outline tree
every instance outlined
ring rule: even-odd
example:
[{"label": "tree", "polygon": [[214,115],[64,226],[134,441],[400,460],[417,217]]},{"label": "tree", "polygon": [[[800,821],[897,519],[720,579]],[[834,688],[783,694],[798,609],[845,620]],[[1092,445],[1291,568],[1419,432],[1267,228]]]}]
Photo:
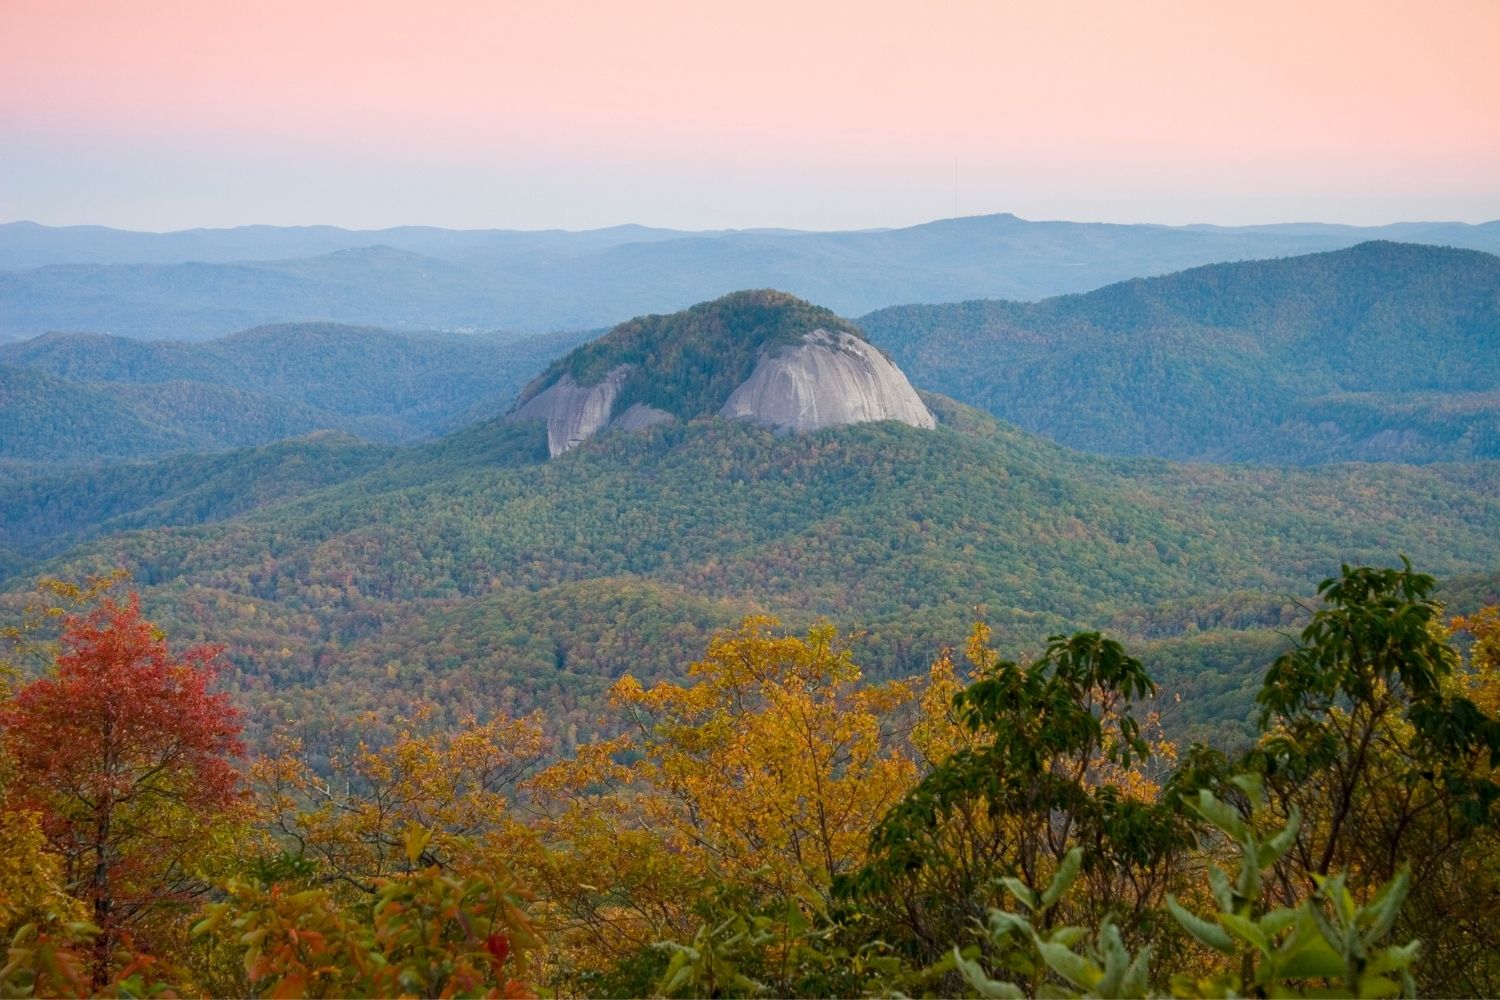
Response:
[{"label": "tree", "polygon": [[835,884],[836,892],[919,961],[933,961],[983,917],[997,876],[1017,877],[1031,885],[1044,884],[1077,846],[1085,849],[1083,908],[1068,915],[1096,924],[1109,910],[1128,919],[1144,914],[1162,897],[1173,865],[1191,838],[1186,824],[1147,787],[1137,769],[1152,750],[1130,706],[1155,690],[1142,665],[1117,643],[1090,631],[1052,638],[1042,656],[1026,666],[1003,660],[989,646],[989,630],[978,624],[967,648],[976,680],[951,696],[960,734],[945,733],[940,725],[921,732],[922,742],[952,750],[872,829],[867,863]]},{"label": "tree", "polygon": [[597,965],[618,961],[664,938],[690,940],[702,915],[693,913],[692,900],[720,892],[785,914],[825,910],[833,880],[861,862],[870,826],[915,780],[915,765],[895,736],[916,693],[908,683],[864,685],[844,643],[830,625],[813,628],[806,636],[780,635],[774,619],[754,617],[712,639],[704,658],[689,667],[690,685],[662,683],[646,690],[628,674],[614,687],[613,703],[627,713],[628,730],[615,740],[580,747],[576,757],[544,771],[532,785],[550,812],[539,828],[552,849],[527,881],[546,897],[571,953]]},{"label": "tree", "polygon": [[[1472,624],[1481,638],[1477,663],[1467,672],[1441,623],[1442,608],[1432,597],[1436,581],[1403,563],[1401,568],[1346,567],[1319,587],[1324,602],[1292,648],[1272,665],[1259,696],[1266,735],[1240,767],[1263,773],[1270,801],[1283,819],[1300,814],[1302,824],[1268,884],[1268,893],[1286,906],[1335,870],[1344,872],[1350,890],[1363,899],[1409,864],[1412,889],[1397,926],[1400,933],[1422,937],[1431,960],[1423,964],[1422,992],[1485,995],[1500,987],[1500,969],[1495,962],[1500,874],[1494,860],[1500,797],[1500,722],[1484,706],[1493,704],[1493,680],[1484,639],[1490,615],[1476,616]],[[1235,792],[1220,782],[1217,791],[1233,799]]]},{"label": "tree", "polygon": [[[431,712],[424,708],[412,720],[398,719],[395,740],[374,747],[361,740],[351,753],[333,755],[327,777],[317,774],[302,757],[298,741],[285,742],[276,754],[257,759],[251,770],[258,822],[288,853],[315,866],[314,881],[335,883],[356,894],[374,895],[376,881],[414,866],[464,872],[506,861],[513,822],[509,812],[515,786],[543,754],[545,747],[539,715],[516,720],[502,715],[481,723],[468,716],[455,732],[425,732]],[[414,864],[405,854],[404,845],[412,829],[428,830],[421,857]]]},{"label": "tree", "polygon": [[141,614],[137,594],[122,603],[106,597],[92,613],[67,617],[53,671],[23,686],[0,715],[4,744],[17,776],[10,806],[37,810],[51,848],[63,858],[66,885],[87,904],[98,933],[93,942],[92,979],[97,987],[108,981],[112,953],[123,930],[141,922],[158,903],[196,890],[192,857],[203,849],[209,829],[241,801],[238,775],[231,761],[243,753],[237,714],[224,694],[210,692],[220,648],[200,645],[174,657],[160,633]]}]

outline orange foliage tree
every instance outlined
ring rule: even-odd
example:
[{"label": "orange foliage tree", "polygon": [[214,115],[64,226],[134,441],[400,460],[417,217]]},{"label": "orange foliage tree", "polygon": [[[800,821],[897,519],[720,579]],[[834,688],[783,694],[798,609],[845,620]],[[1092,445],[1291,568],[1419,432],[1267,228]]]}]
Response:
[{"label": "orange foliage tree", "polygon": [[181,898],[198,888],[191,857],[203,846],[208,828],[240,803],[239,778],[231,760],[243,753],[236,712],[223,694],[210,692],[220,648],[202,645],[173,656],[164,638],[141,614],[137,594],[120,603],[106,598],[92,612],[67,617],[53,671],[21,687],[0,715],[5,749],[16,776],[7,807],[38,812],[50,847],[63,859],[65,883],[86,904],[95,927],[91,976],[96,988],[108,981],[113,954],[122,932],[145,919],[161,901]]}]

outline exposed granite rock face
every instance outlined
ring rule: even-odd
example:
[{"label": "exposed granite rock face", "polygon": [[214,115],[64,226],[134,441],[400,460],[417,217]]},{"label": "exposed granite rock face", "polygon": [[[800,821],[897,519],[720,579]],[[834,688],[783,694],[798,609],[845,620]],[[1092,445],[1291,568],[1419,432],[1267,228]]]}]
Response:
[{"label": "exposed granite rock face", "polygon": [[578,385],[568,374],[526,402],[513,413],[513,419],[544,419],[547,424],[549,456],[555,458],[608,426],[620,388],[631,369],[629,365],[622,365],[609,372],[599,384],[586,387]]},{"label": "exposed granite rock face", "polygon": [[[936,422],[902,372],[874,347],[853,334],[819,327],[797,341],[763,349],[748,379],[735,388],[718,413],[725,418],[748,420],[778,432],[795,433],[868,421],[895,420],[921,428],[935,428]],[[635,378],[648,377],[633,364],[619,364],[594,386],[581,386],[567,373],[513,411],[512,419],[541,419],[546,422],[550,457],[559,456],[598,433],[608,430],[637,431],[681,418],[674,414],[638,401],[616,414],[622,391]],[[706,414],[686,413],[685,419]]]},{"label": "exposed granite rock face", "polygon": [[609,429],[613,430],[632,431],[642,430],[659,424],[673,422],[676,418],[666,411],[641,403],[635,403],[626,409],[611,421]]},{"label": "exposed granite rock face", "polygon": [[762,356],[750,378],[734,391],[719,413],[731,419],[747,419],[774,430],[798,433],[825,427],[891,419],[922,428],[935,428],[936,422],[903,373],[873,346],[847,333],[818,329],[807,335],[799,345]]}]

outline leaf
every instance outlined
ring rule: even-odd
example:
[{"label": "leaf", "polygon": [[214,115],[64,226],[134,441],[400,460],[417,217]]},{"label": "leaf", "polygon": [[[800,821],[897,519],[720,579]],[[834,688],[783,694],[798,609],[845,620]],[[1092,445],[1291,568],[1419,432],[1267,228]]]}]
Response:
[{"label": "leaf", "polygon": [[1267,935],[1274,938],[1296,922],[1298,910],[1288,908],[1279,908],[1264,915],[1259,919],[1258,923],[1262,931]]},{"label": "leaf", "polygon": [[1253,811],[1257,811],[1263,808],[1265,804],[1264,783],[1261,773],[1250,771],[1237,774],[1230,778],[1231,783],[1242,790],[1246,795],[1250,802]]},{"label": "leaf", "polygon": [[1088,936],[1088,929],[1080,926],[1066,926],[1053,931],[1047,939],[1071,949]]},{"label": "leaf", "polygon": [[1420,940],[1414,940],[1405,945],[1387,947],[1376,954],[1366,967],[1366,973],[1378,975],[1393,971],[1408,969],[1421,954],[1422,946]]},{"label": "leaf", "polygon": [[1041,898],[1041,908],[1050,908],[1058,902],[1076,880],[1081,869],[1083,858],[1083,851],[1081,847],[1076,846],[1068,851]]},{"label": "leaf", "polygon": [[1135,957],[1121,981],[1118,996],[1126,998],[1138,998],[1147,996],[1149,978],[1149,966],[1151,955],[1151,947],[1147,946]]},{"label": "leaf", "polygon": [[405,852],[409,865],[415,867],[433,837],[433,831],[422,827],[414,822],[409,822],[405,830],[402,839]]},{"label": "leaf", "polygon": [[1235,899],[1229,883],[1227,874],[1215,864],[1208,868],[1208,877],[1212,894],[1221,911],[1226,912],[1233,912],[1235,905]]},{"label": "leaf", "polygon": [[1097,986],[1096,992],[1102,996],[1117,997],[1121,992],[1121,982],[1129,966],[1130,958],[1124,947],[1118,928],[1107,918],[1098,935],[1099,949],[1104,959],[1104,974]]},{"label": "leaf", "polygon": [[1377,1000],[1381,998],[1401,996],[1402,992],[1402,985],[1396,981],[1387,977],[1365,974],[1360,977],[1358,996],[1362,1000]]},{"label": "leaf", "polygon": [[1220,913],[1219,918],[1220,925],[1230,933],[1254,947],[1264,955],[1269,955],[1272,951],[1271,943],[1268,937],[1254,921],[1235,913]]},{"label": "leaf", "polygon": [[1103,977],[1103,971],[1092,961],[1059,943],[1037,939],[1035,944],[1043,959],[1052,970],[1082,990],[1092,990]]},{"label": "leaf", "polygon": [[1032,911],[1039,909],[1039,900],[1036,893],[1022,881],[1016,877],[1004,876],[997,880],[1022,904]]},{"label": "leaf", "polygon": [[969,985],[981,997],[996,1000],[1023,1000],[1028,995],[1013,983],[991,979],[980,964],[965,957],[955,947],[951,954],[953,964]]},{"label": "leaf", "polygon": [[1032,925],[1029,920],[1017,914],[992,908],[989,914],[989,932],[992,939],[998,944],[1005,937],[1013,933],[1018,933],[1022,936],[1028,938],[1034,933]]},{"label": "leaf", "polygon": [[1375,897],[1360,912],[1358,922],[1365,927],[1362,939],[1367,948],[1372,947],[1386,936],[1393,926],[1410,888],[1410,868],[1404,865],[1396,876],[1381,886]]},{"label": "leaf", "polygon": [[1197,814],[1235,840],[1242,842],[1247,832],[1246,827],[1237,810],[1218,799],[1207,789],[1200,789],[1198,802],[1188,804]]},{"label": "leaf", "polygon": [[1275,963],[1276,972],[1284,978],[1336,978],[1344,976],[1347,970],[1344,960],[1321,935],[1308,940],[1299,933],[1292,944],[1293,951],[1283,957],[1279,956]]},{"label": "leaf", "polygon": [[1179,925],[1201,943],[1225,954],[1233,954],[1237,951],[1232,936],[1218,924],[1201,918],[1184,909],[1170,893],[1166,899],[1168,910]]},{"label": "leaf", "polygon": [[1300,812],[1293,807],[1286,825],[1258,849],[1256,861],[1261,870],[1268,868],[1282,857],[1294,844],[1300,828],[1301,820]]}]

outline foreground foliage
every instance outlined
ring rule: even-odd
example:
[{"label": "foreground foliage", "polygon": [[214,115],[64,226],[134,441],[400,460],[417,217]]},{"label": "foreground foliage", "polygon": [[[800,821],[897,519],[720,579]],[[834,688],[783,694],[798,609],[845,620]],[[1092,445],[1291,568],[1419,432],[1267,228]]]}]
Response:
[{"label": "foreground foliage", "polygon": [[59,603],[6,633],[49,668],[29,679],[12,667],[0,720],[0,929],[6,940],[0,995],[467,996],[579,995],[746,996],[946,995],[1149,996],[1493,994],[1500,986],[1496,839],[1500,612],[1490,609],[1444,625],[1430,578],[1403,567],[1346,569],[1320,587],[1323,602],[1292,648],[1272,662],[1259,693],[1263,733],[1237,754],[1198,745],[1180,753],[1154,727],[1154,684],[1143,663],[1097,632],[1057,635],[1031,660],[1004,659],[982,624],[969,636],[965,669],[945,655],[922,682],[864,683],[845,638],[825,625],[798,636],[759,616],[717,636],[681,682],[617,681],[603,737],[557,755],[538,720],[498,716],[446,728],[424,709],[383,735],[321,759],[291,740],[240,770],[234,711],[209,685],[217,650],[172,651],[132,598],[54,588]]}]

